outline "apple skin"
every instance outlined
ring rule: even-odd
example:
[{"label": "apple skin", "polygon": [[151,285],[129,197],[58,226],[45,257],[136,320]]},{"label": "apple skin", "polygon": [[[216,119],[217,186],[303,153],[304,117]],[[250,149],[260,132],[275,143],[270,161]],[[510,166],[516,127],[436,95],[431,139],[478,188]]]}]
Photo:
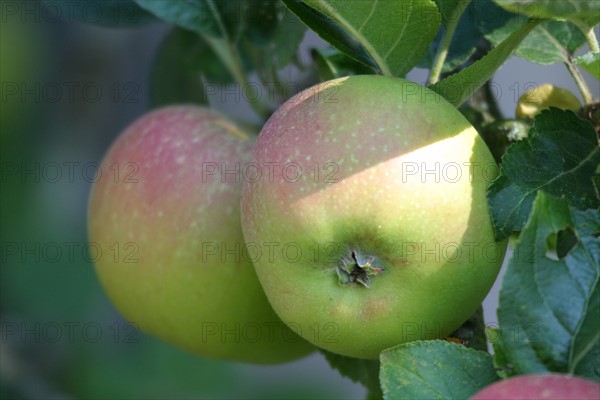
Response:
[{"label": "apple skin", "polygon": [[[270,302],[281,319],[305,338],[321,348],[350,357],[376,359],[382,350],[404,342],[445,337],[461,325],[479,306],[491,287],[500,269],[507,242],[496,243],[486,201],[486,186],[498,174],[493,157],[475,130],[455,108],[433,92],[407,80],[375,76],[356,76],[331,81],[306,90],[288,101],[275,112],[262,129],[254,151],[254,163],[261,166],[262,178],[256,174],[245,179],[242,195],[242,224],[247,246],[262,246],[265,255],[253,263]],[[343,285],[353,272],[367,272],[370,268],[350,269],[350,275],[339,270],[352,259],[352,252],[366,268],[365,258],[376,257],[371,264],[386,269],[379,273],[371,267],[370,288],[356,281]],[[408,174],[408,169],[425,162],[426,169],[457,163],[479,163],[477,168],[464,167],[460,179],[449,173],[422,177]],[[486,181],[482,170],[484,166],[489,172]]]},{"label": "apple skin", "polygon": [[521,375],[497,382],[486,387],[473,396],[470,400],[572,400],[596,400],[600,398],[600,384],[574,376],[559,374],[538,374],[534,375]]},{"label": "apple skin", "polygon": [[133,123],[115,142],[101,164],[101,177],[94,183],[90,200],[88,217],[90,242],[104,253],[95,259],[97,273],[108,296],[125,317],[147,332],[205,357],[261,363],[274,363],[288,361],[305,355],[315,349],[283,324],[271,308],[256,276],[249,257],[243,257],[241,252],[226,255],[223,251],[243,246],[239,207],[242,177],[231,174],[222,179],[220,173],[209,174],[209,163],[223,163],[229,170],[251,157],[253,142],[231,122],[219,114],[197,106],[172,106],[148,113]]},{"label": "apple skin", "polygon": [[515,113],[517,118],[534,118],[544,110],[553,107],[565,110],[577,111],[582,107],[577,97],[568,90],[549,84],[543,84],[525,92],[519,99]]}]

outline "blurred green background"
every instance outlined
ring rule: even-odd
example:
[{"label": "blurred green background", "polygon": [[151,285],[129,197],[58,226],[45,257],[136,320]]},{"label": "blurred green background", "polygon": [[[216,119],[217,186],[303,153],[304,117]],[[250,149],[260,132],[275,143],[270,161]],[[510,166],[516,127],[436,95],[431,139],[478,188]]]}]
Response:
[{"label": "blurred green background", "polygon": [[148,82],[155,52],[168,30],[166,25],[152,24],[134,29],[112,29],[76,21],[68,15],[57,16],[51,7],[47,9],[38,1],[17,2],[1,0],[0,61],[1,92],[0,115],[1,161],[1,236],[0,317],[2,333],[0,345],[0,397],[13,399],[56,398],[157,398],[364,398],[365,389],[343,378],[317,354],[289,364],[265,367],[201,359],[135,330],[122,319],[103,293],[95,276],[86,244],[86,211],[88,194],[99,162],[114,138],[132,121],[150,108]]}]

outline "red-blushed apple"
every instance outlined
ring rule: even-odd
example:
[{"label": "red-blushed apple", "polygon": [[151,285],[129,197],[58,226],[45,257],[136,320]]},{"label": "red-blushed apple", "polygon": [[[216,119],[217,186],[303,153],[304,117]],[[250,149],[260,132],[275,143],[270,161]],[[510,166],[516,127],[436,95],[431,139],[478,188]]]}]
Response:
[{"label": "red-blushed apple", "polygon": [[256,276],[250,256],[243,252],[244,245],[240,221],[241,174],[235,172],[251,155],[254,141],[223,116],[203,108],[194,106],[174,106],[153,111],[134,122],[115,142],[101,164],[101,177],[94,183],[89,206],[89,235],[91,244],[96,251],[95,261],[97,274],[109,297],[126,318],[138,325],[141,329],[205,357],[263,363],[283,362],[303,356],[314,348],[296,335],[280,321],[269,304]]},{"label": "red-blushed apple", "polygon": [[473,396],[470,400],[596,400],[600,399],[600,384],[589,380],[574,376],[559,374],[543,374],[538,375],[521,375],[497,382],[486,387]]},{"label": "red-blushed apple", "polygon": [[247,245],[261,247],[268,256],[257,259],[254,264],[266,294],[278,315],[304,338],[329,351],[352,357],[376,359],[382,350],[404,342],[445,337],[463,323],[480,305],[496,278],[506,249],[506,242],[496,243],[487,205],[486,188],[497,174],[496,165],[488,149],[475,130],[455,108],[432,91],[409,81],[378,76],[355,76],[331,81],[306,90],[289,100],[275,112],[262,129],[254,151],[255,172],[245,179],[242,197],[242,224]]}]

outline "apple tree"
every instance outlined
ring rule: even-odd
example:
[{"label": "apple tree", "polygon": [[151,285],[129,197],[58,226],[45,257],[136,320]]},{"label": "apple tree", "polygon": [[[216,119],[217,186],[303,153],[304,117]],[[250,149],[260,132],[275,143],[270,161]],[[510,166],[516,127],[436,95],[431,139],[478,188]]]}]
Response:
[{"label": "apple tree", "polygon": [[[135,234],[148,240],[152,255],[139,270],[96,266],[109,295],[126,316],[145,329],[204,356],[258,362],[282,362],[318,349],[342,375],[366,385],[369,398],[451,399],[469,398],[493,383],[531,374],[559,374],[588,386],[580,392],[600,396],[600,147],[600,105],[582,72],[600,80],[600,50],[594,29],[600,21],[598,0],[382,0],[378,1],[272,0],[139,0],[118,3],[147,23],[167,23],[173,28],[158,50],[150,84],[153,107],[163,109],[132,125],[109,153],[110,160],[135,156],[152,166],[147,191],[117,193],[101,182],[94,190],[90,211],[90,234],[93,239]],[[563,64],[575,81],[580,97],[551,83],[532,88],[514,101],[515,116],[502,115],[492,83],[495,74],[512,54],[538,65]],[[278,345],[235,346],[197,343],[203,328],[183,321],[204,316],[249,322],[267,317],[300,341],[289,351]],[[303,253],[292,261],[279,253],[241,265],[212,264],[217,274],[201,269],[199,241],[234,241],[266,252],[265,242],[284,241]],[[245,176],[244,184],[213,180],[208,185],[195,168],[225,162],[293,164],[293,170],[275,170],[273,177]],[[214,85],[235,83],[256,115],[250,121],[209,112]],[[485,326],[480,306],[506,257],[496,327]],[[465,179],[418,180],[413,172],[424,163],[469,166]],[[448,243],[478,248],[476,256],[452,264],[446,251],[438,261],[427,258],[427,249],[442,253]],[[308,64],[298,54],[308,28],[330,45],[311,49]],[[429,69],[427,82],[413,83],[406,76],[417,67]],[[154,297],[152,304],[141,301],[146,293],[164,290],[167,295]],[[239,287],[240,301],[227,301],[227,289]],[[215,298],[224,309],[209,314],[206,309]],[[195,212],[207,202],[217,211]],[[402,330],[409,322],[418,327],[408,335]],[[169,200],[167,192],[181,194],[180,201]],[[206,147],[194,146],[194,131]],[[484,178],[476,166],[490,168]],[[420,328],[440,322],[445,328]],[[169,146],[179,140],[183,150]],[[497,256],[487,258],[481,247]]]}]

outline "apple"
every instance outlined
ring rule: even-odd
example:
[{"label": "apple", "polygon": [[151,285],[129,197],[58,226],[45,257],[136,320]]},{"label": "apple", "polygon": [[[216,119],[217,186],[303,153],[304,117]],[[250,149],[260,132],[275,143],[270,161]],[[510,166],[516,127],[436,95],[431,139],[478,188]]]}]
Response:
[{"label": "apple", "polygon": [[551,84],[543,84],[525,92],[519,99],[515,113],[518,118],[533,118],[543,110],[553,106],[560,109],[577,111],[582,107],[576,96],[566,89],[555,86]]},{"label": "apple", "polygon": [[506,250],[506,242],[496,243],[487,205],[485,189],[498,172],[494,159],[474,128],[454,107],[435,93],[413,82],[380,76],[354,76],[330,81],[306,90],[289,100],[276,111],[263,127],[254,150],[253,169],[245,178],[242,194],[242,225],[247,246],[260,248],[265,256],[256,259],[254,263],[259,279],[275,311],[291,328],[316,345],[332,352],[357,358],[376,359],[382,350],[404,342],[445,337],[459,327],[480,305],[496,278]]},{"label": "apple", "polygon": [[147,332],[205,357],[261,363],[283,362],[306,355],[314,348],[284,325],[271,308],[255,274],[250,257],[239,250],[243,245],[239,206],[242,178],[231,172],[251,156],[253,141],[226,118],[212,111],[196,106],[173,106],[154,111],[139,118],[117,139],[101,164],[90,198],[88,219],[91,254],[95,261],[97,274],[108,296],[125,317]]},{"label": "apple", "polygon": [[486,387],[473,396],[470,400],[572,400],[596,400],[600,398],[600,384],[574,376],[559,374],[539,374],[535,375],[521,375],[497,382]]}]

